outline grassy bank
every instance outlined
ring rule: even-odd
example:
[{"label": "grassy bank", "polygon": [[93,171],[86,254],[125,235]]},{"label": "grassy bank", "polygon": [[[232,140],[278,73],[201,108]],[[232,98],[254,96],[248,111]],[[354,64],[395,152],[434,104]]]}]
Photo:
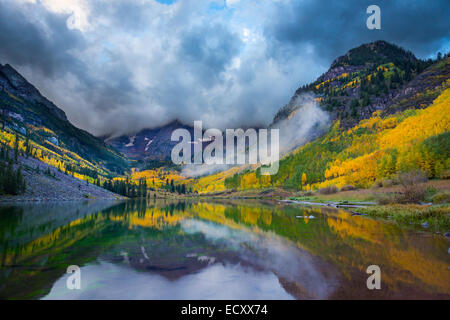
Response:
[{"label": "grassy bank", "polygon": [[318,192],[307,194],[300,194],[289,198],[292,200],[330,204],[344,207],[349,204],[357,205],[362,202],[369,202],[378,205],[372,205],[362,208],[348,208],[348,209],[374,218],[378,218],[393,221],[403,226],[412,227],[416,227],[433,232],[437,232],[446,233],[450,232],[450,180],[431,180],[417,185],[424,193],[420,204],[415,203],[401,204],[395,201],[404,199],[405,188],[400,185],[343,191],[339,190],[329,194],[322,194]]},{"label": "grassy bank", "polygon": [[429,205],[417,205],[409,204],[405,205],[401,204],[393,204],[395,205],[371,206],[364,208],[356,208],[354,211],[364,214],[366,214],[371,217],[380,218],[394,221],[400,225],[409,226],[420,226],[431,231],[445,233],[450,231],[450,204],[433,206]]},{"label": "grassy bank", "polygon": [[[339,190],[335,192],[327,194],[321,194],[320,192],[308,193],[299,193],[295,195],[293,199],[297,200],[325,202],[330,201],[338,202],[347,201],[351,202],[364,201],[376,202],[380,204],[387,199],[391,199],[394,204],[395,202],[395,198],[404,193],[402,186],[396,185],[386,187],[377,187],[365,189],[358,189],[345,191]],[[432,180],[418,184],[425,192],[423,201],[428,203],[439,204],[444,204],[449,202],[450,196],[450,180]]]}]

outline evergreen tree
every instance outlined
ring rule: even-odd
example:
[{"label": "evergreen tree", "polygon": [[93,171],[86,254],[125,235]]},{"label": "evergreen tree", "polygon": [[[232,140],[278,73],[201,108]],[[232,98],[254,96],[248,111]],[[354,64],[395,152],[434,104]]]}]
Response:
[{"label": "evergreen tree", "polygon": [[6,113],[5,109],[2,109],[2,118],[1,116],[2,120],[1,122],[2,124],[2,130],[4,130],[6,125]]},{"label": "evergreen tree", "polygon": [[352,100],[350,104],[351,114],[353,118],[356,118],[358,114],[359,101],[357,99],[353,99],[355,100]]},{"label": "evergreen tree", "polygon": [[27,159],[30,154],[30,148],[29,137],[27,133],[25,143],[25,152]]},{"label": "evergreen tree", "polygon": [[14,159],[16,163],[18,160],[19,144],[19,139],[17,131],[15,135],[14,150]]},{"label": "evergreen tree", "polygon": [[4,162],[0,160],[0,194],[17,195],[24,192],[26,187],[24,178],[22,174],[22,170],[20,166],[17,170],[14,170],[13,165],[11,161],[8,162],[7,168],[5,168]]}]

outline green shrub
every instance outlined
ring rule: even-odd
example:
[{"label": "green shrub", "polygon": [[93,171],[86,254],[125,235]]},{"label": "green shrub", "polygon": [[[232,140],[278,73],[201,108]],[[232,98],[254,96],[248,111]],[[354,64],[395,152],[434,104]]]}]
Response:
[{"label": "green shrub", "polygon": [[432,202],[435,204],[437,204],[450,203],[450,193],[443,192],[435,194],[432,198]]}]

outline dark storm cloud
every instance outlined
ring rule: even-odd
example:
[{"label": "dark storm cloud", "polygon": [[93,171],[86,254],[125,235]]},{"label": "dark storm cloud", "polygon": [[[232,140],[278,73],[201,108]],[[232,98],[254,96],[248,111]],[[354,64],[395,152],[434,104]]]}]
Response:
[{"label": "dark storm cloud", "polygon": [[[363,0],[333,1],[290,1],[232,0],[223,7],[223,1],[215,0],[219,5],[215,10],[211,9],[212,0],[182,0],[169,5],[154,1],[110,0],[20,0],[0,0],[0,63],[8,63],[17,69],[45,95],[63,109],[74,124],[95,134],[120,134],[162,125],[176,118],[189,124],[196,120],[203,120],[205,126],[234,128],[269,124],[277,110],[284,105],[299,86],[313,80],[328,68],[331,61],[353,47],[375,40],[384,39],[405,47],[424,58],[449,45],[449,1],[367,1]],[[369,4],[378,4],[381,8],[382,29],[378,32],[366,29],[366,9]]]},{"label": "dark storm cloud", "polygon": [[52,77],[56,76],[61,72],[78,70],[83,67],[78,60],[69,52],[73,49],[82,49],[85,44],[84,40],[81,34],[78,30],[69,30],[66,26],[67,15],[54,15],[41,8],[34,8],[40,17],[39,22],[30,22],[27,17],[20,9],[9,2],[4,1],[0,1],[0,41],[1,45],[0,54],[0,63],[8,63],[14,66],[29,66],[34,69],[38,70],[47,76]]},{"label": "dark storm cloud", "polygon": [[216,81],[225,68],[238,53],[241,45],[241,41],[239,37],[231,32],[224,25],[203,25],[201,26],[196,26],[181,35],[181,45],[178,57],[181,60],[189,61],[194,69],[201,72],[202,76],[202,83],[208,86],[212,84],[212,81]]},{"label": "dark storm cloud", "polygon": [[[0,1],[0,41],[2,45],[0,49],[0,64],[8,63],[20,70],[31,70],[31,78],[37,82],[38,89],[44,87],[44,94],[49,93],[50,99],[55,98],[53,95],[62,90],[54,80],[61,80],[64,76],[69,75],[77,82],[73,85],[77,92],[66,92],[62,95],[75,95],[69,100],[73,103],[60,105],[66,112],[83,116],[84,112],[79,105],[81,99],[89,101],[92,114],[87,114],[88,119],[83,123],[76,123],[80,126],[95,132],[95,128],[101,120],[101,116],[110,113],[116,115],[118,111],[122,114],[127,115],[126,108],[131,104],[140,103],[136,97],[138,93],[130,80],[130,73],[120,59],[112,54],[109,58],[116,59],[117,68],[105,69],[102,73],[102,78],[106,81],[99,81],[95,74],[91,72],[90,66],[74,55],[73,51],[81,51],[86,48],[88,42],[79,29],[68,29],[67,24],[68,14],[54,14],[41,7],[30,4],[25,4],[21,7],[9,1]],[[96,133],[109,133],[110,129],[115,127],[107,123],[102,125],[104,129]],[[26,10],[32,11],[34,16],[40,17],[38,20],[31,20]],[[136,15],[128,17],[130,21],[136,21]],[[133,122],[133,114],[127,118]],[[118,10],[125,9],[118,6]]]},{"label": "dark storm cloud", "polygon": [[[330,61],[352,48],[361,44],[379,40],[387,40],[411,50],[420,57],[426,57],[441,49],[443,42],[450,41],[450,4],[449,0],[423,1],[390,1],[357,0],[335,1],[328,0],[322,1],[305,0],[279,3],[271,20],[265,29],[266,36],[271,40],[270,51],[272,55],[277,56],[290,53],[296,50],[312,46],[318,56]],[[370,16],[366,12],[367,6],[377,4],[381,10],[381,30],[369,30],[366,26],[366,19]]]}]

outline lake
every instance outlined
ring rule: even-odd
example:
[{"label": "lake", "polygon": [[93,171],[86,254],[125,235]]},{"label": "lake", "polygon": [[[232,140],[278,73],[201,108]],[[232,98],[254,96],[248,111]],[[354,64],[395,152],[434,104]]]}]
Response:
[{"label": "lake", "polygon": [[[442,235],[428,233],[418,229],[405,229],[391,223],[352,214],[345,210],[320,207],[311,207],[268,201],[246,200],[217,200],[213,201],[140,201],[110,202],[96,201],[53,203],[4,204],[0,206],[0,299],[402,299],[450,299],[450,241]],[[381,273],[381,289],[368,290],[367,280],[371,275],[366,272],[370,265],[378,265]],[[68,274],[66,269],[72,265],[79,266],[81,288],[72,290],[67,287]]]}]

